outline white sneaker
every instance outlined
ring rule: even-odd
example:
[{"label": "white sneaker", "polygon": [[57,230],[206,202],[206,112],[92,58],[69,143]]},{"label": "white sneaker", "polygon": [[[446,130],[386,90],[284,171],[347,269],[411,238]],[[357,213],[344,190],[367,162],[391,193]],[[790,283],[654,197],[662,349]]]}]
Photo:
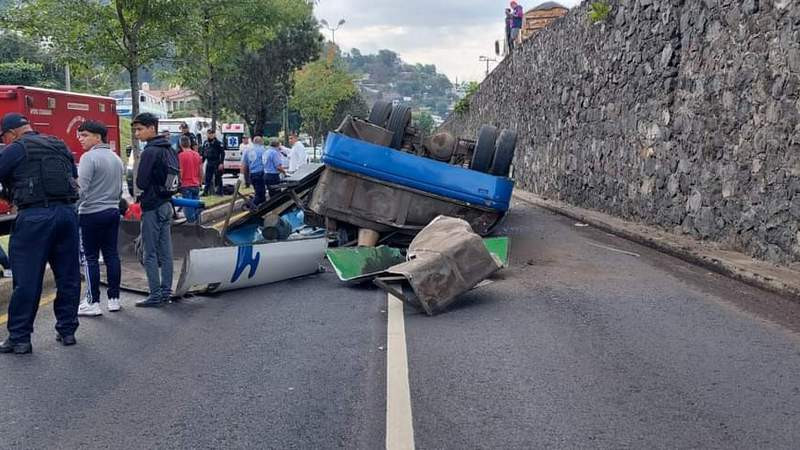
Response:
[{"label": "white sneaker", "polygon": [[108,301],[108,311],[113,312],[119,311],[121,309],[120,300],[116,298],[109,298]]},{"label": "white sneaker", "polygon": [[89,303],[85,301],[82,301],[79,307],[78,312],[78,316],[98,316],[102,315],[102,311],[99,303]]}]

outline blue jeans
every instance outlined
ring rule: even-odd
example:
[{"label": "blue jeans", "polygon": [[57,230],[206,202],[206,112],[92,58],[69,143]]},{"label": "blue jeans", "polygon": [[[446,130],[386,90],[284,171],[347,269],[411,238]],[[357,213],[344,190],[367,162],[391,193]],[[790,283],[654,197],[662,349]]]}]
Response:
[{"label": "blue jeans", "polygon": [[266,189],[264,177],[264,172],[258,173],[252,173],[250,177],[251,182],[253,186],[255,194],[253,201],[256,207],[257,207],[266,201]]},{"label": "blue jeans", "polygon": [[171,225],[173,214],[171,202],[166,202],[156,209],[143,211],[141,225],[144,265],[151,297],[155,299],[169,300],[172,292],[173,266],[172,256]]},{"label": "blue jeans", "polygon": [[[199,199],[200,187],[182,187],[180,190],[181,196],[186,199]],[[189,223],[193,223],[197,222],[198,218],[197,208],[189,207],[182,207],[186,218]]]},{"label": "blue jeans", "polygon": [[121,271],[120,259],[117,248],[120,217],[120,210],[116,207],[91,214],[83,214],[79,216],[83,247],[88,267],[88,282],[91,295],[91,303],[98,303],[100,299],[100,278],[99,255],[102,252],[107,271],[108,287],[107,295],[109,299],[113,298],[119,299],[120,293]]},{"label": "blue jeans", "polygon": [[74,334],[78,326],[77,312],[80,299],[81,280],[80,275],[78,227],[78,215],[74,205],[57,205],[48,207],[22,209],[18,213],[14,230],[11,236],[9,250],[13,275],[12,285],[13,289],[8,310],[8,327],[10,341],[17,343],[29,343],[41,296],[43,278],[46,264],[49,263],[54,275],[57,289],[54,305],[57,332],[63,336]]}]

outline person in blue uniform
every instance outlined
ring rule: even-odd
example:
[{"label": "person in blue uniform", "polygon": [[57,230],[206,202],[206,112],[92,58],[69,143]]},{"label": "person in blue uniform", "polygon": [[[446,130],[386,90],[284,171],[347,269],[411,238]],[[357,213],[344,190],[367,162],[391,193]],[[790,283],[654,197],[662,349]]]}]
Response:
[{"label": "person in blue uniform", "polygon": [[12,293],[8,311],[8,338],[0,344],[0,353],[26,354],[32,352],[31,335],[41,295],[45,266],[49,263],[56,282],[57,292],[54,304],[56,320],[56,339],[65,346],[74,345],[81,285],[79,257],[78,216],[75,204],[79,197],[76,166],[71,152],[61,140],[35,132],[25,117],[17,113],[7,113],[0,121],[0,136],[7,145],[0,155],[0,183],[12,188],[12,199],[18,210],[15,226],[10,239],[9,254],[14,270],[12,276]]}]

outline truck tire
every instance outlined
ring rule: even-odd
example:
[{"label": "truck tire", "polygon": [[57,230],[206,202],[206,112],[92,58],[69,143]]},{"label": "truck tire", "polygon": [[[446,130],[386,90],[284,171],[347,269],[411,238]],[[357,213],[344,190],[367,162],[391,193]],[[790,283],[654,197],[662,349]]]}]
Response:
[{"label": "truck tire", "polygon": [[471,163],[469,168],[480,172],[488,173],[492,163],[498,134],[496,127],[489,125],[483,125],[479,130]]},{"label": "truck tire", "polygon": [[393,135],[390,147],[397,149],[401,148],[403,139],[407,128],[411,121],[411,108],[403,105],[399,105],[393,108],[388,120],[386,127]]},{"label": "truck tire", "polygon": [[503,129],[497,139],[493,162],[489,173],[496,176],[504,177],[508,176],[513,159],[517,140],[517,134],[514,130]]},{"label": "truck tire", "polygon": [[389,118],[392,111],[392,103],[380,100],[375,102],[369,114],[368,121],[373,124],[381,127],[385,126],[387,121]]}]

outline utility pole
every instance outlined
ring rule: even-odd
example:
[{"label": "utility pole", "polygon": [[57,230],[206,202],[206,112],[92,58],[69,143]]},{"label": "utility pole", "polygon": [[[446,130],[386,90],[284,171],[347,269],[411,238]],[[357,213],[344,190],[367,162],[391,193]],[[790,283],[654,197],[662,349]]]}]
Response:
[{"label": "utility pole", "polygon": [[69,63],[67,63],[64,70],[65,72],[65,90],[69,92],[70,90],[71,92],[71,78],[70,67]]},{"label": "utility pole", "polygon": [[331,40],[334,45],[335,45],[335,32],[342,26],[346,23],[345,19],[340,19],[338,23],[335,27],[330,25],[329,24],[325,19],[321,19],[323,20],[320,20],[320,24],[331,32]]},{"label": "utility pole", "polygon": [[479,61],[484,62],[485,60],[486,64],[486,76],[490,75],[489,74],[490,62],[494,62],[498,61],[496,59],[481,55],[480,57],[479,55]]}]

